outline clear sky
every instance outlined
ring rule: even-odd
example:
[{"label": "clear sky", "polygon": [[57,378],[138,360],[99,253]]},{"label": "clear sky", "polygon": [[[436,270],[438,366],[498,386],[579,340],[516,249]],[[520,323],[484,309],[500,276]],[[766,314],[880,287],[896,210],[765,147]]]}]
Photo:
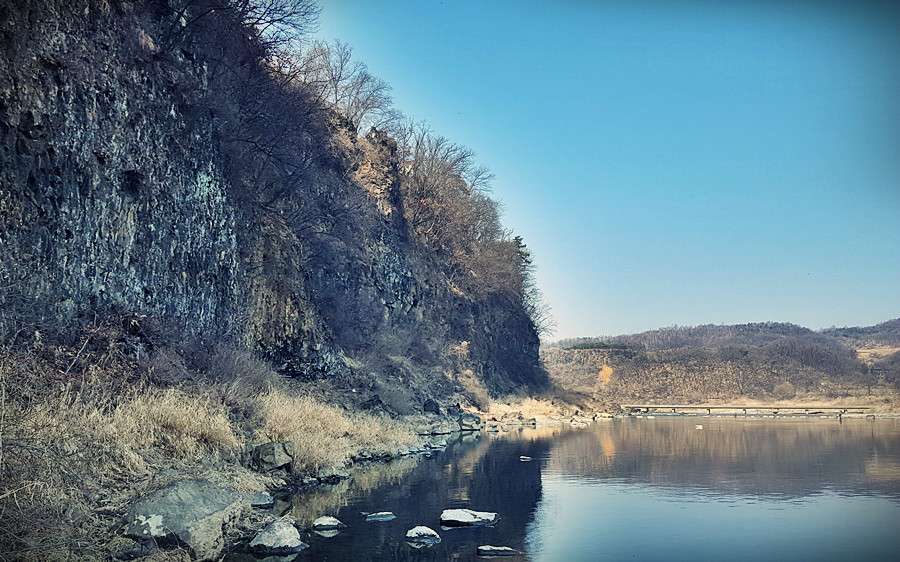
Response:
[{"label": "clear sky", "polygon": [[900,316],[900,2],[805,0],[640,1],[324,0],[318,37],[346,41],[373,74],[391,83],[395,105],[411,117],[429,122],[437,133],[470,148],[496,175],[493,194],[505,207],[504,224],[523,237],[536,258],[538,281],[559,325],[554,338],[632,333],[665,326],[778,321],[813,327],[870,325]]}]

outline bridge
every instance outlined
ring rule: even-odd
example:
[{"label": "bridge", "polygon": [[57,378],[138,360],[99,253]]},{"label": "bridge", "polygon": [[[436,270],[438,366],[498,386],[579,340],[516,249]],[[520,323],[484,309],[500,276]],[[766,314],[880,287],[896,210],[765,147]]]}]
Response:
[{"label": "bridge", "polygon": [[706,410],[706,414],[711,415],[714,410],[723,413],[727,411],[731,413],[741,411],[745,416],[748,412],[757,413],[764,413],[777,415],[781,413],[812,415],[828,413],[842,415],[848,413],[867,413],[872,407],[862,406],[831,406],[809,405],[790,406],[768,405],[721,405],[699,404],[622,404],[621,408],[625,411],[631,413],[641,412],[645,413],[666,411],[687,413]]}]

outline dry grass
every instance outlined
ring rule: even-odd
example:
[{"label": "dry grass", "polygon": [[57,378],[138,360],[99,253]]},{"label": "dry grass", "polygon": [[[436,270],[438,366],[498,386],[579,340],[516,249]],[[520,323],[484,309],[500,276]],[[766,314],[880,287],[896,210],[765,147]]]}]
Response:
[{"label": "dry grass", "polygon": [[463,369],[450,378],[462,386],[464,395],[474,407],[483,412],[488,412],[491,405],[491,400],[486,387],[479,377],[470,369]]},{"label": "dry grass", "polygon": [[520,414],[525,418],[534,418],[539,422],[546,421],[554,418],[572,416],[578,411],[577,407],[561,399],[555,398],[539,398],[516,396],[507,396],[490,404],[488,414],[499,419],[505,416],[513,416]]},{"label": "dry grass", "polygon": [[158,356],[147,362],[131,362],[105,348],[94,352],[81,347],[28,353],[0,349],[0,558],[47,560],[62,552],[65,559],[78,559],[73,553],[84,551],[93,559],[105,557],[104,543],[119,514],[141,494],[160,487],[175,477],[167,469],[176,469],[181,476],[200,476],[239,490],[262,490],[271,477],[251,472],[237,465],[235,452],[249,441],[288,440],[295,442],[296,468],[303,472],[346,463],[355,456],[376,455],[416,443],[417,436],[390,418],[350,412],[315,401],[282,380],[267,364],[243,352],[220,349],[206,359],[201,372],[177,356]]},{"label": "dry grass", "polygon": [[162,389],[150,386],[141,386],[122,397],[100,396],[66,390],[58,396],[37,404],[12,406],[10,414],[21,421],[11,434],[13,442],[26,440],[57,451],[70,462],[89,454],[90,458],[83,468],[93,473],[108,473],[138,475],[147,472],[148,461],[163,459],[194,460],[235,448],[240,444],[222,405],[213,403],[206,396],[193,396],[177,388]]},{"label": "dry grass", "polygon": [[0,559],[79,559],[74,553],[84,551],[89,558],[100,556],[102,543],[117,513],[149,486],[155,472],[167,466],[199,464],[199,460],[239,445],[222,407],[201,396],[191,396],[176,388],[163,389],[144,383],[127,384],[128,366],[116,364],[112,369],[84,368],[80,380],[72,379],[63,384],[70,361],[40,360],[28,355],[3,353],[0,362],[2,456],[0,460]]},{"label": "dry grass", "polygon": [[290,441],[294,443],[295,468],[315,472],[322,468],[346,464],[357,451],[373,455],[397,451],[396,447],[413,444],[417,440],[410,429],[386,417],[362,413],[349,413],[339,408],[323,404],[309,397],[296,395],[280,390],[272,390],[261,396],[260,425],[256,437],[261,440],[280,441]]},{"label": "dry grass", "polygon": [[857,354],[860,359],[866,363],[871,365],[873,363],[877,360],[896,353],[900,353],[900,347],[888,346],[877,346],[873,347],[856,349]]}]

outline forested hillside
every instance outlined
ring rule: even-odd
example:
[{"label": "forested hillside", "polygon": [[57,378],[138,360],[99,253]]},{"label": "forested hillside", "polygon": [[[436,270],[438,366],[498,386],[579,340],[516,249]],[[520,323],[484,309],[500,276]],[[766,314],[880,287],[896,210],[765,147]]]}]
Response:
[{"label": "forested hillside", "polygon": [[765,323],[722,326],[675,327],[636,334],[604,338],[584,338],[557,342],[542,351],[542,358],[555,383],[559,386],[587,394],[610,403],[657,400],[698,402],[710,400],[725,401],[741,399],[768,401],[780,400],[857,398],[866,401],[877,401],[895,395],[900,384],[900,337],[897,332],[898,320],[894,320],[871,327],[832,329],[817,332],[793,324]]}]

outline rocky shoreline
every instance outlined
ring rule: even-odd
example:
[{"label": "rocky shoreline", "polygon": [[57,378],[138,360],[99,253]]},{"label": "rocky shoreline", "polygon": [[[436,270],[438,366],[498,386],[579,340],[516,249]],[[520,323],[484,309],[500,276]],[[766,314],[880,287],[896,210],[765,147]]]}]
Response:
[{"label": "rocky shoreline", "polygon": [[[250,441],[228,454],[216,453],[184,463],[168,462],[156,465],[144,478],[123,477],[86,504],[94,508],[94,542],[85,549],[85,559],[129,560],[144,559],[218,560],[225,553],[247,552],[256,555],[287,555],[303,549],[297,533],[333,533],[340,528],[326,529],[321,520],[305,526],[293,519],[283,523],[294,507],[288,498],[297,494],[334,494],[345,481],[353,482],[356,470],[372,464],[412,462],[414,467],[417,458],[431,456],[447,448],[459,436],[490,436],[525,427],[564,426],[580,428],[614,419],[668,417],[712,418],[719,417],[745,417],[736,412],[709,415],[705,413],[676,414],[655,412],[629,412],[616,407],[590,414],[558,401],[555,409],[540,409],[514,402],[505,404],[493,403],[486,413],[454,406],[445,409],[427,402],[423,413],[395,418],[396,423],[415,436],[414,440],[387,442],[377,448],[357,447],[343,462],[314,468],[300,459],[297,440]],[[842,419],[897,419],[900,415],[893,413],[842,414]],[[782,413],[746,417],[834,419],[838,416]],[[373,521],[385,520],[394,514],[371,513]],[[505,553],[504,547],[485,546],[484,552]],[[309,521],[330,514],[325,512],[310,516]],[[522,462],[533,460],[523,456]]]},{"label": "rocky shoreline", "polygon": [[[351,477],[350,466],[326,466],[314,474],[306,474],[294,467],[294,446],[292,442],[268,442],[246,446],[233,460],[244,468],[265,475],[273,486],[268,492],[238,492],[233,488],[240,483],[223,482],[214,484],[206,478],[173,474],[173,480],[129,506],[115,530],[116,536],[110,543],[108,551],[113,559],[130,560],[153,555],[161,550],[178,547],[186,551],[191,560],[216,560],[226,551],[248,551],[259,554],[274,555],[298,552],[303,549],[295,523],[287,523],[285,518],[290,509],[290,503],[278,500],[298,493],[309,492],[322,486],[336,484]],[[479,432],[486,427],[481,416],[457,408],[406,417],[404,423],[413,427],[420,438],[416,447],[397,447],[395,452],[374,454],[360,451],[352,457],[353,465],[361,466],[373,462],[385,462],[404,457],[427,456],[448,446],[446,438],[454,434]],[[335,519],[326,521],[323,515],[307,530],[323,533],[338,529],[342,524]]]},{"label": "rocky shoreline", "polygon": [[[412,417],[406,421],[415,424],[422,440],[420,448],[400,448],[395,456],[386,456],[358,460],[359,467],[372,462],[387,462],[395,458],[420,455],[429,456],[448,447],[447,437],[464,432],[494,434],[506,432],[516,427],[530,427],[564,425],[579,428],[614,419],[653,419],[654,415],[600,412],[592,415],[577,414],[526,418],[522,415],[483,417],[470,413],[463,413],[456,419],[446,414],[429,414]],[[322,516],[310,526],[303,526],[289,516],[290,504],[283,503],[279,511],[273,499],[273,504],[260,505],[267,513],[252,525],[245,526],[242,535],[230,545],[231,551],[261,554],[258,539],[261,533],[268,536],[269,525],[277,525],[283,527],[286,523],[277,523],[288,518],[294,529],[301,531],[322,534],[333,529],[335,533],[343,524],[333,518]],[[286,496],[312,491],[323,485],[334,484],[342,480],[352,478],[351,470],[337,470],[330,468],[322,471],[317,477],[307,475],[273,494]],[[493,525],[496,521],[496,514],[486,513],[463,509],[452,509],[442,512],[440,520],[443,527]],[[440,542],[439,534],[426,527],[411,528],[407,543],[416,548],[426,548]],[[484,545],[478,549],[478,556],[503,556],[519,554],[509,547]],[[891,413],[881,414],[844,414],[845,419],[898,419],[900,415]],[[699,418],[732,417],[732,414],[697,414],[679,415],[663,414],[659,417],[695,417]],[[837,419],[837,416],[818,416],[768,415],[767,418],[784,418]],[[394,513],[366,514],[366,521],[392,520]],[[334,519],[332,527],[322,523],[325,519]],[[278,545],[266,554],[277,554]],[[527,457],[522,457],[521,462],[532,461]],[[753,419],[763,416],[746,416]]]}]

